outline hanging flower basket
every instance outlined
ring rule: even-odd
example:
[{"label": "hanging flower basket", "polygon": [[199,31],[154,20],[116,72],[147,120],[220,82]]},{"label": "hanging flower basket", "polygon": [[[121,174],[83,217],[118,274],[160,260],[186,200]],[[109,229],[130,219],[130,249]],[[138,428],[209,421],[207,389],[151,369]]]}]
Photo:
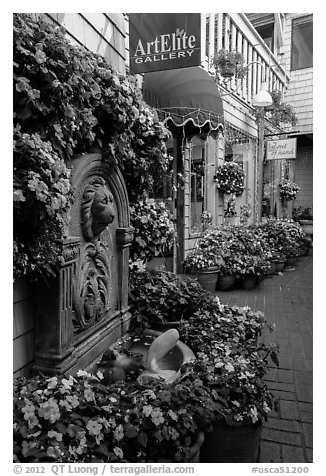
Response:
[{"label": "hanging flower basket", "polygon": [[241,196],[244,190],[245,180],[245,175],[243,170],[241,166],[237,163],[233,161],[229,161],[231,162],[226,162],[221,165],[217,167],[214,177],[214,180],[218,189],[225,194],[232,194],[236,196]]},{"label": "hanging flower basket", "polygon": [[280,196],[282,201],[291,201],[295,199],[297,195],[297,194],[300,190],[300,187],[295,183],[287,179],[285,179],[280,182],[279,186],[280,190]]}]

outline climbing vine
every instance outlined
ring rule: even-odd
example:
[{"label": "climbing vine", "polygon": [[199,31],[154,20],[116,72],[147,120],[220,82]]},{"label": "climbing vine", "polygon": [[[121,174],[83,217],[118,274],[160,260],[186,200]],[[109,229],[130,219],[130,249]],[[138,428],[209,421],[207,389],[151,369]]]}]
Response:
[{"label": "climbing vine", "polygon": [[49,263],[54,263],[58,260],[69,214],[69,209],[73,196],[70,186],[67,162],[75,154],[101,150],[104,160],[116,163],[122,170],[128,190],[130,202],[134,203],[150,190],[155,177],[165,170],[169,161],[165,146],[170,133],[159,121],[155,112],[145,103],[134,79],[115,72],[106,59],[79,46],[72,45],[65,35],[64,29],[55,27],[43,18],[27,14],[14,14],[13,33],[14,53],[13,57],[14,155],[14,276],[35,275],[49,268]]}]

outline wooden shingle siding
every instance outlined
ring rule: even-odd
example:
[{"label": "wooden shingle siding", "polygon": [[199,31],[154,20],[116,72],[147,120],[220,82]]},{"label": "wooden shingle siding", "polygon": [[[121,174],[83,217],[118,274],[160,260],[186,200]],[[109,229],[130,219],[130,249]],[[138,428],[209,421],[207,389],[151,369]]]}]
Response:
[{"label": "wooden shingle siding", "polygon": [[50,13],[44,15],[55,23],[59,24],[65,28],[72,41],[85,46],[90,50],[105,57],[111,63],[112,67],[125,74],[125,62],[126,58],[125,45],[125,39],[126,35],[125,26],[125,16],[121,13],[116,14],[100,13]]},{"label": "wooden shingle siding", "polygon": [[35,305],[33,297],[33,289],[23,278],[14,283],[13,323],[13,368],[14,376],[17,376],[26,374],[34,358],[35,323],[36,316]]},{"label": "wooden shingle siding", "polygon": [[290,76],[290,81],[284,97],[286,103],[292,104],[298,119],[298,123],[296,127],[301,132],[311,133],[313,129],[313,67],[297,70],[291,70],[291,50],[292,28],[292,19],[309,15],[307,14],[286,14],[284,45],[284,53],[282,61],[283,65]]}]

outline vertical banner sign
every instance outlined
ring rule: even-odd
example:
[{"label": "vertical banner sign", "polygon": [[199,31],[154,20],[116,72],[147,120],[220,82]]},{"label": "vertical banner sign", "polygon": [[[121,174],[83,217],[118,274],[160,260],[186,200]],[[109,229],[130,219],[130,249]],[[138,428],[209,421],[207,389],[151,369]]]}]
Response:
[{"label": "vertical banner sign", "polygon": [[292,139],[272,140],[267,141],[267,147],[266,160],[289,159],[296,159],[297,143],[297,138],[290,138]]},{"label": "vertical banner sign", "polygon": [[132,74],[166,70],[193,66],[197,66],[201,64],[201,20],[200,13],[142,13],[129,13],[129,39],[130,73]]}]

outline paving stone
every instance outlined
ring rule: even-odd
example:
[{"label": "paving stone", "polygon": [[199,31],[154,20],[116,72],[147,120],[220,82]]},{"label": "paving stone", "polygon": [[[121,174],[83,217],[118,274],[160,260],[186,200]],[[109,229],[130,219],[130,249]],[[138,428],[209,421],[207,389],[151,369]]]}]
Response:
[{"label": "paving stone", "polygon": [[295,446],[286,445],[282,445],[282,449],[284,461],[284,463],[301,463],[305,462],[305,459],[303,449],[299,447]]},{"label": "paving stone", "polygon": [[294,393],[289,392],[285,392],[281,390],[273,390],[273,394],[277,397],[278,397],[282,400],[296,401],[296,398]]},{"label": "paving stone", "polygon": [[306,450],[306,458],[308,463],[313,463],[313,450],[308,448]]},{"label": "paving stone", "polygon": [[262,434],[262,438],[269,441],[279,443],[293,445],[302,447],[302,441],[301,434],[299,433],[284,431],[267,428],[263,428]]},{"label": "paving stone", "polygon": [[304,435],[305,443],[308,448],[312,448],[313,446],[313,425],[308,423],[304,423],[303,426]]},{"label": "paving stone", "polygon": [[283,369],[279,369],[278,372],[278,381],[280,382],[289,383],[293,383],[294,381],[294,379],[293,370]]},{"label": "paving stone", "polygon": [[289,419],[297,419],[299,418],[299,414],[298,410],[297,403],[293,401],[280,400],[280,413],[282,418]]},{"label": "paving stone", "polygon": [[260,447],[260,453],[259,462],[262,463],[277,463],[282,462],[281,451],[281,445],[276,443],[264,441],[262,439]]},{"label": "paving stone", "polygon": [[293,420],[288,420],[281,418],[273,418],[269,417],[267,421],[264,425],[266,428],[270,428],[280,430],[293,432],[300,433],[301,431],[301,426],[297,421]]},{"label": "paving stone", "polygon": [[276,382],[270,381],[271,382],[267,382],[267,384],[270,389],[277,390],[281,390],[285,392],[290,392],[294,393],[295,391],[295,386],[292,384],[280,382]]}]

